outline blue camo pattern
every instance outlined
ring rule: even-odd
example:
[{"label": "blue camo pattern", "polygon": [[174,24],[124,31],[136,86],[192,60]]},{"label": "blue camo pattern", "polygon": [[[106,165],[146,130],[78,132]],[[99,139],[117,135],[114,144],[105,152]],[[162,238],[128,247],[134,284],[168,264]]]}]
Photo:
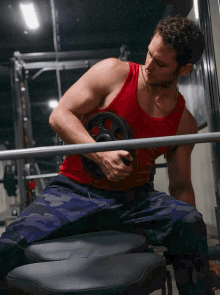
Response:
[{"label": "blue camo pattern", "polygon": [[[58,175],[38,198],[24,210],[20,216],[11,224],[7,228],[0,238],[0,247],[1,253],[0,262],[5,265],[4,269],[0,267],[0,275],[4,275],[12,269],[26,263],[23,253],[26,247],[33,242],[47,239],[51,237],[56,237],[72,235],[99,229],[103,230],[112,229],[134,232],[142,228],[150,244],[157,246],[170,246],[171,236],[172,234],[172,242],[175,235],[175,230],[181,223],[181,219],[193,211],[202,219],[202,215],[195,208],[164,193],[154,191],[151,186],[147,184],[129,193],[115,192],[100,190],[84,185],[79,185],[74,183],[63,175]],[[188,232],[183,232],[183,240],[190,240],[185,236]],[[199,241],[195,243],[195,237],[192,237],[192,245],[197,245]],[[174,252],[179,248],[174,247]],[[205,245],[203,251],[207,251]],[[177,242],[179,237],[177,232]]]}]

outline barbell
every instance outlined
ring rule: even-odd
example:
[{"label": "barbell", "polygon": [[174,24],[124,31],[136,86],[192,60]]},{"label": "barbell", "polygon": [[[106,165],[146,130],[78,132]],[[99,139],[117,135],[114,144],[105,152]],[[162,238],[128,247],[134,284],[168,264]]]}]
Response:
[{"label": "barbell", "polygon": [[194,134],[180,135],[160,137],[156,137],[141,139],[134,139],[114,141],[91,143],[75,144],[59,146],[54,146],[31,148],[21,149],[2,151],[0,151],[0,160],[15,159],[31,158],[36,157],[40,157],[56,155],[65,155],[84,154],[98,152],[103,151],[136,149],[158,147],[171,146],[192,144],[199,143],[217,142],[220,141],[220,132],[211,132],[213,133]]}]

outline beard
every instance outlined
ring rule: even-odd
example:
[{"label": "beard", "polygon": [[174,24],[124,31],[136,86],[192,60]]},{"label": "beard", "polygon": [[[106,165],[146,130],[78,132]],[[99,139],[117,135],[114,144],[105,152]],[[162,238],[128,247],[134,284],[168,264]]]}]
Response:
[{"label": "beard", "polygon": [[179,73],[181,68],[182,67],[178,66],[177,67],[173,73],[165,80],[154,82],[149,82],[148,85],[154,87],[162,88],[166,89],[170,88],[173,84],[177,83],[179,79]]}]

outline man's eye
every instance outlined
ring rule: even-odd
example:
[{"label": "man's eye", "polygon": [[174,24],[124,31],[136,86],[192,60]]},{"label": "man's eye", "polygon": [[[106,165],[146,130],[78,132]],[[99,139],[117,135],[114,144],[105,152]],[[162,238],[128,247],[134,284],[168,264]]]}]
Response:
[{"label": "man's eye", "polygon": [[158,64],[159,67],[164,67],[166,66],[162,64]]}]

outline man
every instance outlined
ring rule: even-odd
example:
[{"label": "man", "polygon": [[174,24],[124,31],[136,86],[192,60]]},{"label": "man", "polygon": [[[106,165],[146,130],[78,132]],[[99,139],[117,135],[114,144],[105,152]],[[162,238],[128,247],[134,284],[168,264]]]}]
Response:
[{"label": "man", "polygon": [[[22,212],[15,222],[10,225],[0,239],[0,247],[2,263],[8,266],[1,271],[2,275],[14,268],[25,263],[22,257],[25,247],[35,241],[94,230],[107,228],[124,229],[136,232],[141,231],[152,245],[165,245],[168,249],[166,255],[172,262],[174,269],[177,286],[180,294],[214,294],[210,280],[206,228],[201,215],[195,208],[195,198],[191,180],[191,160],[190,160],[193,144],[173,149],[169,147],[146,149],[136,149],[132,158],[129,152],[123,150],[91,153],[84,155],[94,161],[100,166],[106,178],[98,179],[83,170],[80,155],[67,156],[60,169],[60,173],[37,199]],[[149,45],[145,65],[123,62],[113,58],[104,60],[95,65],[76,82],[64,95],[50,117],[50,125],[66,144],[94,143],[94,140],[83,126],[93,114],[105,111],[113,112],[125,119],[131,127],[134,138],[187,134],[197,133],[196,121],[186,108],[183,96],[178,92],[177,85],[179,78],[189,73],[202,54],[204,47],[204,38],[195,23],[183,17],[169,17],[159,22]],[[155,191],[148,182],[151,169],[155,161],[162,154],[166,154],[170,181],[169,188],[171,196]],[[106,217],[104,208],[110,210],[118,204],[117,210],[112,210],[113,214]],[[98,214],[103,211],[103,223],[98,224]],[[125,158],[131,163],[127,167],[121,158]],[[93,224],[85,221],[92,216]]]},{"label": "man", "polygon": [[[176,107],[178,98],[177,84],[180,77],[188,74],[193,68],[193,64],[197,62],[201,56],[204,48],[204,40],[196,25],[185,18],[169,18],[159,23],[149,46],[145,65],[138,68],[137,95],[137,101],[143,112],[152,117],[160,119],[172,114]],[[68,90],[50,117],[50,126],[58,133],[65,143],[93,143],[94,141],[85,129],[80,121],[81,116],[88,119],[92,114],[104,110],[109,111],[109,107],[117,100],[124,85],[130,69],[129,63],[113,59],[107,59],[96,65]],[[70,166],[77,157],[68,157],[61,168],[61,172],[78,183],[87,183],[101,189],[126,189],[123,180],[132,184],[132,179],[136,179],[136,184],[141,183],[138,173],[137,165],[134,174],[132,163],[133,159],[129,153],[124,151],[112,151],[110,152],[99,152],[85,155],[89,158],[98,163],[109,181],[88,180],[83,175],[78,179],[78,171],[72,174]],[[194,145],[180,146],[174,151],[170,148],[166,154],[170,184],[169,189],[171,196],[195,207],[195,197],[191,181],[191,153]],[[184,106],[176,133],[177,135],[198,133],[195,119]],[[218,275],[220,272],[214,261],[209,264]],[[132,162],[130,166],[125,166],[122,160],[123,157]],[[180,291],[181,285],[177,281],[177,285]],[[111,182],[116,182],[119,184],[114,186]],[[150,175],[146,173],[145,180]],[[143,137],[135,134],[137,138]],[[113,108],[114,113],[118,111]]]}]

